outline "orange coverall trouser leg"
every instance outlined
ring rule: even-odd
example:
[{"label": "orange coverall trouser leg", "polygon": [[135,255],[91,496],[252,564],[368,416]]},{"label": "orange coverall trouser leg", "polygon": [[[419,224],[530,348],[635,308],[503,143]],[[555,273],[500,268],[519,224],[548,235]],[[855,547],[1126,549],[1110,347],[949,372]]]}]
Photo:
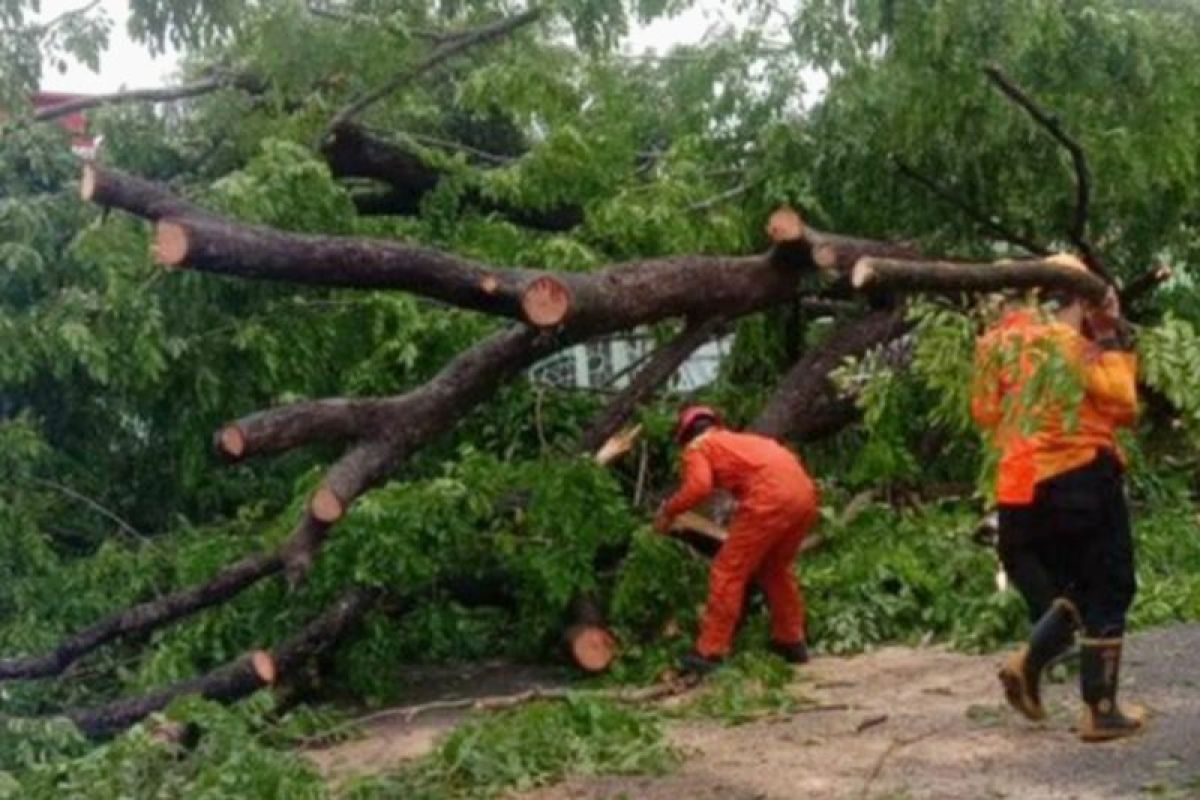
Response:
[{"label": "orange coverall trouser leg", "polygon": [[788,508],[775,513],[741,511],[734,517],[727,540],[716,557],[710,572],[709,594],[696,651],[706,657],[723,657],[730,650],[734,632],[742,607],[746,585],[756,574],[761,580],[771,614],[772,638],[784,643],[797,642],[803,637],[804,605],[792,568],[795,555],[816,516],[815,509],[807,509],[800,516]]}]

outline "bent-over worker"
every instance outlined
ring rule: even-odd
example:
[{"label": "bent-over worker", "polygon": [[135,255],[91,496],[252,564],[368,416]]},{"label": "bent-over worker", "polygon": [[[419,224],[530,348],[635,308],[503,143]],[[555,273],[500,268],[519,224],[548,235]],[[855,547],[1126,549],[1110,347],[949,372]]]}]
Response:
[{"label": "bent-over worker", "polygon": [[800,546],[818,517],[818,489],[796,456],[772,438],[727,430],[716,411],[703,405],[681,409],[676,432],[677,441],[684,447],[682,485],[663,505],[655,519],[656,530],[667,533],[675,517],[702,502],[715,488],[729,491],[738,503],[728,535],[712,564],[708,597],[695,651],[682,660],[685,670],[704,674],[719,665],[729,652],[749,582],[755,578],[764,590],[770,614],[772,649],[794,664],[808,661],[805,633],[805,607],[792,565]]},{"label": "bent-over worker", "polygon": [[[1115,439],[1116,428],[1131,425],[1137,413],[1136,358],[1113,290],[1101,305],[1087,304],[1072,294],[1054,290],[1043,295],[1045,312],[1033,307],[1011,309],[979,340],[971,412],[991,437],[1000,454],[996,491],[999,514],[999,547],[1005,570],[1026,601],[1033,625],[1028,643],[1006,661],[999,674],[1008,702],[1024,716],[1038,721],[1046,716],[1040,697],[1040,676],[1046,666],[1070,647],[1080,627],[1080,689],[1085,708],[1077,733],[1087,742],[1130,736],[1143,726],[1143,712],[1132,705],[1123,711],[1116,703],[1125,619],[1136,590],[1131,531],[1123,484],[1124,458]],[[1077,378],[1079,392],[1041,399],[1028,396],[1039,369]],[[1073,269],[1087,269],[1076,257],[1060,254],[1050,260]]]}]

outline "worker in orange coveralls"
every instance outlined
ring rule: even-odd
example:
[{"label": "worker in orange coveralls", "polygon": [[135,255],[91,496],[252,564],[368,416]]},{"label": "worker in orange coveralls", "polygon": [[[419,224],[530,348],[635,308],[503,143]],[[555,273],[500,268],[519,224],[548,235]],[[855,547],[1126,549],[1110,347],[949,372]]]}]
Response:
[{"label": "worker in orange coveralls", "polygon": [[[1127,327],[1120,319],[1116,294],[1111,289],[1102,305],[1087,304],[1069,293],[1054,291],[1042,294],[1044,310],[1031,306],[1011,309],[979,340],[972,400],[973,417],[990,435],[1000,454],[996,489],[1000,526],[1000,555],[1006,571],[1026,601],[1034,624],[1027,644],[1005,662],[999,675],[1008,702],[1024,716],[1038,721],[1046,716],[1040,697],[1040,676],[1046,665],[1068,649],[1080,627],[1080,687],[1085,711],[1077,732],[1084,741],[1101,741],[1135,734],[1143,725],[1143,711],[1132,706],[1123,711],[1116,701],[1126,614],[1136,590],[1130,521],[1123,486],[1124,459],[1115,439],[1116,428],[1132,424],[1137,413],[1136,364]],[[1027,389],[1040,368],[1076,374],[1082,390],[1072,414],[1063,405],[1068,399],[1036,399]],[[1062,253],[1049,260],[1074,269],[1087,269],[1077,258]]]},{"label": "worker in orange coveralls", "polygon": [[805,605],[792,566],[799,548],[818,516],[818,491],[796,456],[771,438],[726,430],[715,410],[700,405],[681,410],[675,438],[683,447],[683,482],[677,493],[665,502],[655,518],[656,530],[667,533],[675,517],[697,505],[717,487],[731,492],[738,504],[727,537],[711,567],[709,595],[695,651],[682,660],[684,671],[704,674],[719,666],[730,650],[749,581],[757,579],[766,596],[771,619],[771,648],[793,664],[808,661],[805,637]]}]

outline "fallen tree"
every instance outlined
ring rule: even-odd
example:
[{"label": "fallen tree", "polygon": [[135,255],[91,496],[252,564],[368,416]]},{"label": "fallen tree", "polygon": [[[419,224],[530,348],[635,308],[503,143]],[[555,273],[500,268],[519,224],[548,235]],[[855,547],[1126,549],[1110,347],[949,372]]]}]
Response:
[{"label": "fallen tree", "polygon": [[[291,533],[275,553],[247,558],[205,582],[123,611],[67,639],[49,654],[0,661],[0,678],[55,676],[94,649],[125,636],[143,634],[235,596],[259,580],[283,571],[294,585],[304,578],[331,530],[362,494],[382,482],[413,453],[435,440],[531,365],[565,347],[597,337],[671,319],[687,320],[686,332],[647,364],[589,432],[588,445],[617,427],[717,325],[797,300],[807,273],[820,271],[848,285],[958,293],[1018,286],[1068,286],[1092,297],[1104,289],[1101,280],[1036,263],[1014,263],[1001,267],[923,262],[912,243],[879,241],[823,232],[808,225],[793,209],[782,209],[769,220],[770,249],[750,256],[682,256],[632,261],[585,273],[563,273],[488,264],[405,242],[303,235],[250,225],[215,215],[155,184],[89,164],[84,168],[81,196],[103,206],[121,209],[155,223],[154,254],[160,264],[232,277],[357,289],[394,289],[507,320],[511,323],[462,352],[424,385],[393,397],[312,399],[261,411],[224,425],[213,437],[217,451],[229,462],[285,451],[319,441],[345,448],[326,472]],[[897,308],[846,317],[823,344],[799,356],[751,428],[778,438],[803,437],[854,418],[854,407],[833,392],[827,375],[845,359],[895,339],[908,329]],[[73,715],[88,730],[112,730],[182,693],[197,692],[225,699],[267,684],[296,658],[335,638],[370,601],[352,593],[350,600],[323,615],[270,654],[255,653],[213,673],[152,694]],[[574,636],[591,658],[597,636]],[[1072,229],[1082,242],[1082,225]]]}]

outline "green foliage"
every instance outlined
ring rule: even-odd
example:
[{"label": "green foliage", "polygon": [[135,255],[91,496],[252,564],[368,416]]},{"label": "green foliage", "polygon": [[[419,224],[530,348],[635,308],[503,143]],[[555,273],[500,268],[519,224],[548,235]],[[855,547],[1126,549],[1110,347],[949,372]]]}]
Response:
[{"label": "green foliage", "polygon": [[801,559],[800,573],[808,599],[811,641],[825,653],[853,652],[889,641],[917,642],[924,637],[942,639],[970,649],[989,650],[1013,639],[1021,628],[1024,612],[1020,599],[1012,593],[997,594],[993,580],[998,565],[994,553],[971,542],[970,528],[978,518],[971,508],[949,506],[913,512],[897,512],[875,504],[857,516],[846,529],[836,531],[830,544]]},{"label": "green foliage", "polygon": [[725,665],[708,679],[697,699],[683,708],[682,713],[720,719],[728,725],[738,725],[773,716],[786,716],[802,706],[802,701],[789,688],[796,678],[793,668],[778,657],[766,655],[759,651],[739,652]]},{"label": "green foliage", "polygon": [[1158,326],[1141,329],[1137,341],[1141,375],[1147,384],[1165,396],[1176,411],[1187,432],[1194,442],[1200,434],[1200,338],[1191,322],[1169,315]]},{"label": "green foliage", "polygon": [[397,774],[361,780],[347,788],[346,796],[355,800],[396,797],[418,800],[447,800],[496,797],[507,791],[520,791],[555,783],[569,774],[660,774],[676,763],[680,755],[665,742],[658,719],[647,712],[619,706],[606,699],[572,695],[564,701],[535,702],[519,708],[482,717],[455,730],[431,756]]},{"label": "green foliage", "polygon": [[52,800],[119,797],[157,799],[293,798],[316,800],[330,796],[323,782],[304,758],[273,745],[271,739],[286,731],[307,728],[305,721],[286,718],[277,722],[270,721],[271,698],[264,693],[232,709],[195,698],[182,700],[172,705],[165,714],[166,720],[199,726],[204,732],[194,748],[187,749],[154,737],[151,724],[139,725],[112,741],[90,748],[67,723],[8,721],[0,735],[0,797],[25,800]]}]

